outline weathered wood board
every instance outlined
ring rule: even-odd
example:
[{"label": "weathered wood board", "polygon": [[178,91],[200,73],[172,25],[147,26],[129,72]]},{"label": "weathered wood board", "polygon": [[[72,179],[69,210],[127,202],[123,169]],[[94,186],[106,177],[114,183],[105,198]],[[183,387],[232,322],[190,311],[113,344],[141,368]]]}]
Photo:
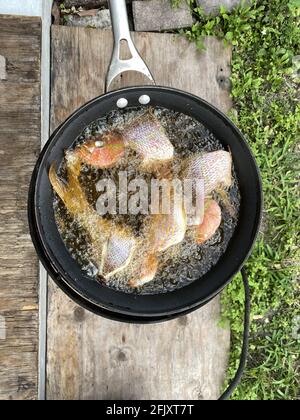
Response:
[{"label": "weathered wood board", "polygon": [[[50,281],[49,292],[47,374],[47,399],[214,399],[218,397],[226,369],[230,337],[229,331],[218,328],[220,306],[217,298],[204,308],[188,316],[162,324],[148,326],[122,324],[97,317],[85,311],[72,302]],[[138,48],[152,70],[158,84],[177,87],[203,97],[226,112],[231,105],[228,89],[231,53],[230,49],[225,49],[222,43],[213,38],[206,39],[206,52],[200,52],[183,38],[168,34],[157,34],[135,33],[134,38]],[[111,54],[112,38],[110,31],[76,28],[52,27],[52,105],[51,120],[52,130],[83,103],[103,92],[105,77]],[[135,75],[127,73],[118,84],[131,85],[137,83]]]},{"label": "weathered wood board", "polygon": [[39,18],[0,16],[0,176],[0,197],[1,201],[0,212],[0,399],[35,399],[37,395],[38,312],[37,284],[38,280],[38,261],[28,232],[27,215],[27,197],[30,178],[40,147],[40,59],[41,25]]}]

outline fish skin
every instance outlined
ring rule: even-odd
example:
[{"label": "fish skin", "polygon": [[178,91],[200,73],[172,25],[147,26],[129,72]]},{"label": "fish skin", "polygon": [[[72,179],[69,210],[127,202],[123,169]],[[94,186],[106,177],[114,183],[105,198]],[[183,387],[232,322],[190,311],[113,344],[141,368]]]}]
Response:
[{"label": "fish skin", "polygon": [[223,150],[197,155],[190,158],[184,163],[185,167],[185,177],[195,179],[204,179],[205,193],[205,197],[209,196],[212,192],[221,187],[228,188],[232,185],[232,157],[230,153]]},{"label": "fish skin", "polygon": [[147,112],[126,125],[122,131],[122,135],[126,146],[127,146],[134,150],[143,160],[143,165],[147,165],[159,160],[160,161],[164,161],[172,159],[174,155],[174,148],[167,136],[165,130],[156,117],[151,112]]},{"label": "fish skin", "polygon": [[83,162],[90,165],[94,167],[103,169],[112,167],[118,163],[121,160],[125,153],[125,145],[121,135],[116,131],[111,131],[94,137],[89,140],[76,148],[75,150],[78,155]]},{"label": "fish skin", "polygon": [[150,253],[156,252],[157,253],[165,251],[169,248],[182,242],[185,236],[187,225],[187,218],[182,203],[178,200],[174,200],[174,195],[170,214],[157,214],[151,215],[148,228],[148,233],[147,237],[150,245],[149,250]]},{"label": "fish skin", "polygon": [[218,229],[220,225],[222,220],[222,216],[221,209],[217,202],[213,200],[206,201],[206,207],[204,215],[203,223],[197,227],[196,232],[196,241],[198,244],[202,244],[212,238]]},{"label": "fish skin", "polygon": [[152,281],[154,278],[157,272],[159,262],[157,256],[154,254],[149,254],[151,255],[146,255],[140,266],[140,273],[136,274],[134,279],[130,280],[128,284],[129,284],[130,287],[135,288],[140,287]]},{"label": "fish skin", "polygon": [[122,270],[126,268],[130,263],[135,249],[137,245],[137,240],[129,230],[117,227],[112,230],[110,236],[105,243],[102,251],[102,255],[100,267],[100,273],[103,277],[107,279]]}]

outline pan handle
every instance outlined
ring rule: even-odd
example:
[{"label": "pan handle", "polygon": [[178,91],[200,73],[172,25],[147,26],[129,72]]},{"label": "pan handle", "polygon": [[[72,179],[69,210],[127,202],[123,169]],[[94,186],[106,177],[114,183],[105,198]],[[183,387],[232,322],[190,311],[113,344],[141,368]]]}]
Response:
[{"label": "pan handle", "polygon": [[[133,42],[130,34],[127,11],[125,0],[109,0],[109,4],[114,38],[114,47],[110,65],[106,79],[106,92],[107,92],[113,80],[122,73],[128,71],[135,71],[143,74],[147,77],[154,83],[155,83],[154,79],[146,64],[139,54]],[[120,47],[121,41],[126,41],[132,57],[129,59],[124,60],[120,59]]]}]

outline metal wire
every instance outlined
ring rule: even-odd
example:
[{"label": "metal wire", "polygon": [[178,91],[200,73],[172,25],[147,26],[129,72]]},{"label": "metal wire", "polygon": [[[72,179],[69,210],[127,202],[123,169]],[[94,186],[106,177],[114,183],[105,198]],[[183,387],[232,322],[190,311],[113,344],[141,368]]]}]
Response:
[{"label": "metal wire", "polygon": [[242,350],[239,367],[235,376],[226,390],[218,400],[228,400],[241,381],[247,362],[248,353],[249,345],[250,319],[251,306],[250,291],[249,284],[247,275],[244,267],[241,271],[244,286],[245,290],[245,307],[244,324],[243,343]]}]

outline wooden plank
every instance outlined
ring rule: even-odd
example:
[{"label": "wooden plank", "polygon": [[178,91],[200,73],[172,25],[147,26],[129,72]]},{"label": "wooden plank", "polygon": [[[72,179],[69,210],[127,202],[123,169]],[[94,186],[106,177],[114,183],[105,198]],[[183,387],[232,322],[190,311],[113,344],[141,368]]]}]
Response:
[{"label": "wooden plank", "polygon": [[[211,37],[205,40],[206,51],[199,52],[194,45],[184,38],[177,35],[149,33],[133,33],[134,40],[142,56],[148,64],[154,75],[157,84],[167,86],[182,88],[203,98],[226,113],[232,106],[229,92],[229,82],[231,58],[231,48],[224,48],[223,42]],[[113,42],[111,32],[80,28],[52,27],[52,96],[51,103],[56,109],[51,114],[51,124],[52,130],[63,121],[74,111],[85,102],[104,92],[105,86],[105,76],[110,60]],[[135,73],[125,73],[111,88],[134,85],[141,83],[150,83],[147,79]]]},{"label": "wooden plank", "polygon": [[40,82],[40,51],[41,35],[40,18],[24,17],[12,18],[9,16],[1,16],[1,33],[4,35],[1,39],[1,54],[6,60],[7,80],[18,83],[25,82]]},{"label": "wooden plank", "polygon": [[0,399],[35,399],[37,395],[38,314],[38,297],[37,293],[38,263],[28,230],[27,213],[27,199],[30,176],[40,148],[40,57],[41,23],[39,18],[0,16],[0,56],[5,60],[5,77],[0,79],[0,194],[1,198],[0,221],[0,322],[1,326],[0,343]]},{"label": "wooden plank", "polygon": [[[225,372],[229,347],[229,331],[218,328],[220,306],[218,298],[202,309],[180,319],[157,325],[128,325],[103,319],[87,312],[69,300],[51,281],[49,287],[47,375],[47,399],[214,399],[218,397]],[[51,122],[52,130],[77,108],[85,102],[104,91],[105,76],[111,55],[112,41],[111,32],[77,28],[53,27],[52,32],[52,101]],[[203,97],[213,103],[224,111],[228,110],[231,104],[227,88],[218,82],[221,72],[225,78],[229,76],[231,49],[225,49],[222,43],[213,38],[206,40],[207,51],[201,53],[184,39],[170,34],[154,34],[134,33],[134,40],[152,70],[158,84],[178,87]],[[117,82],[121,85],[130,85],[138,83],[135,76],[127,74]]]}]

